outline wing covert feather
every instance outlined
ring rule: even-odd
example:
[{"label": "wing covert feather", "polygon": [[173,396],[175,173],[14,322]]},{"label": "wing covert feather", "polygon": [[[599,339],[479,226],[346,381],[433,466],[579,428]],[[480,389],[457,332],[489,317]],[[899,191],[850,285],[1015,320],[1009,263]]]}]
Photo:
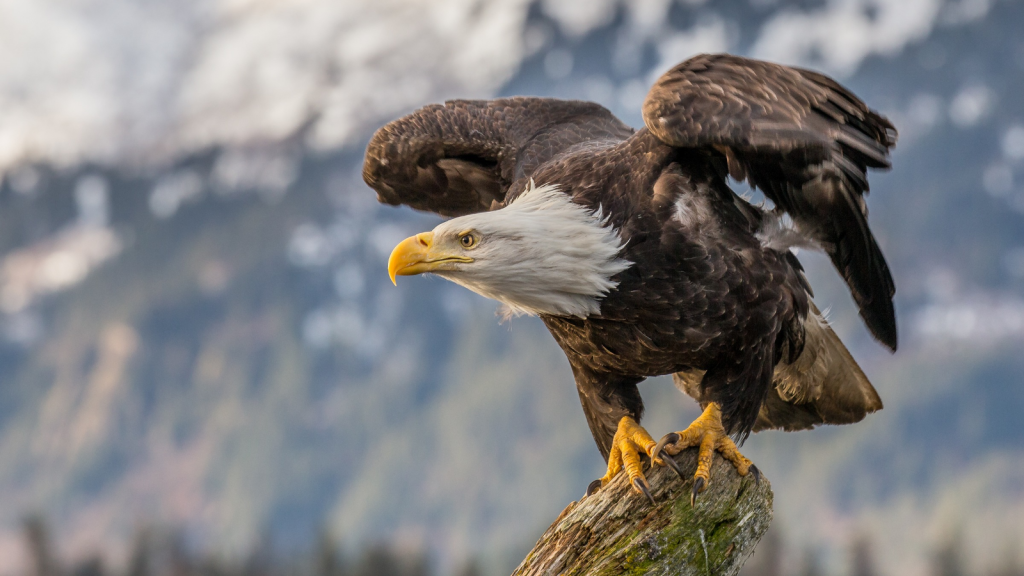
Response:
[{"label": "wing covert feather", "polygon": [[889,152],[896,142],[897,133],[892,124],[831,78],[814,72],[728,55],[702,55],[687,60],[663,75],[653,86],[642,107],[645,124],[660,141],[677,148],[711,148],[724,155],[730,175],[761,190],[780,209],[790,214],[800,231],[821,244],[848,285],[870,332],[894,351],[898,340],[892,299],[896,289],[887,263],[868,225],[864,195],[868,192],[867,169],[889,169]]},{"label": "wing covert feather", "polygon": [[574,145],[593,140],[624,140],[634,132],[600,105],[588,102],[526,97],[514,97],[494,100],[458,100],[426,106],[379,129],[373,136],[367,149],[363,169],[363,179],[377,191],[380,202],[396,205],[406,204],[416,209],[452,216],[488,210],[503,205],[507,191],[514,182],[528,177],[539,165]]}]

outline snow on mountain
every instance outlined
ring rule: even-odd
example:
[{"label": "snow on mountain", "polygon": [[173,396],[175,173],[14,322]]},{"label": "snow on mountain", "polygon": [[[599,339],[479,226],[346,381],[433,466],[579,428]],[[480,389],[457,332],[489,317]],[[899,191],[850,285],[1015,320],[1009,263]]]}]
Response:
[{"label": "snow on mountain", "polygon": [[[334,149],[358,142],[383,121],[425,103],[450,97],[487,97],[510,79],[526,56],[542,47],[543,39],[527,29],[530,0],[458,0],[435,4],[411,0],[272,0],[158,1],[98,0],[71,3],[58,0],[6,0],[0,4],[0,174],[26,162],[67,166],[83,162],[163,164],[185,153],[213,146],[239,146],[281,141],[302,132],[314,149]],[[816,8],[795,9],[755,0],[747,10],[758,15],[770,7],[774,12],[750,46],[753,55],[793,63],[816,63],[837,72],[850,73],[869,55],[897,53],[907,43],[925,38],[936,24],[967,21],[985,15],[987,0],[964,0],[948,5],[940,0],[834,0]],[[699,16],[689,29],[676,30],[667,21],[674,4],[668,0],[573,2],[545,0],[538,7],[568,38],[578,38],[622,15],[626,22],[621,49],[629,51],[647,43],[656,46],[660,58],[654,74],[699,51],[735,50],[740,47],[712,3],[688,0],[681,5]]]}]

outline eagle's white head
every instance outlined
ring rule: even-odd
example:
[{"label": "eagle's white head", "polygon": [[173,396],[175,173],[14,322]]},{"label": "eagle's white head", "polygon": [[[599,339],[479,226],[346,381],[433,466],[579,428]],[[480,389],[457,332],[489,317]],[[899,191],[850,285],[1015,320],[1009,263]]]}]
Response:
[{"label": "eagle's white head", "polygon": [[534,186],[532,181],[526,191],[503,209],[453,218],[428,231],[406,239],[395,248],[389,259],[389,272],[393,281],[397,275],[412,275],[431,272],[504,304],[509,314],[543,314],[583,317],[600,313],[600,300],[618,284],[610,278],[632,264],[619,256],[624,243],[603,217],[600,210],[594,211],[574,202],[554,185]]}]

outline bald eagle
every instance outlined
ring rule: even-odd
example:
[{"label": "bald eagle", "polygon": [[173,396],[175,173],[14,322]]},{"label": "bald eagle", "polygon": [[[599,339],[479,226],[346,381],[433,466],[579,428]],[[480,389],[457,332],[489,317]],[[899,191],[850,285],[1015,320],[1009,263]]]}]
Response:
[{"label": "bald eagle", "polygon": [[[644,127],[635,131],[596,103],[523,97],[478,101],[460,100],[426,106],[377,130],[367,149],[362,175],[384,204],[402,204],[454,218],[398,244],[389,260],[390,276],[433,273],[502,303],[509,314],[539,315],[569,359],[586,419],[608,470],[588,488],[588,494],[600,489],[624,468],[635,490],[651,498],[640,457],[677,468],[670,456],[691,445],[700,447],[691,500],[708,486],[714,451],[731,461],[741,475],[758,471],[736,448],[753,430],[802,430],[821,424],[850,424],[883,407],[877,392],[812,302],[812,291],[792,247],[812,247],[825,251],[846,282],[871,335],[894,352],[897,343],[892,276],[866,219],[867,169],[887,169],[897,134],[892,124],[831,78],[811,71],[728,55],[699,55],[676,66],[655,82],[642,105]],[[685,430],[669,433],[656,442],[639,424],[644,407],[636,385],[649,376],[668,375],[703,407],[704,413]],[[729,176],[761,190],[772,205],[754,205],[729,188]]]}]

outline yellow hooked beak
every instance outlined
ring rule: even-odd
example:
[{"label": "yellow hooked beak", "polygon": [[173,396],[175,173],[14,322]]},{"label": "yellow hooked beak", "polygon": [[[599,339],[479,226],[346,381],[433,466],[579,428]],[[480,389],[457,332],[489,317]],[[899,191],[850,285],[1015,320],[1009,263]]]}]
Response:
[{"label": "yellow hooked beak", "polygon": [[441,270],[451,270],[454,263],[468,263],[474,260],[459,254],[454,254],[434,246],[434,236],[432,232],[424,232],[404,240],[396,246],[389,257],[388,268],[390,278],[397,286],[396,275],[414,275]]}]

